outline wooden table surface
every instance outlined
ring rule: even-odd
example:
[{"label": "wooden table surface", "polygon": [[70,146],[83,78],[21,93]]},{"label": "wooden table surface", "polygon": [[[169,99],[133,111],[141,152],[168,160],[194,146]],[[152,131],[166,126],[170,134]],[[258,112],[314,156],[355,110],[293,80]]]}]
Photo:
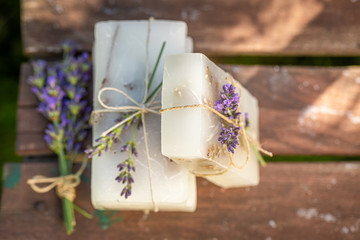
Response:
[{"label": "wooden table surface", "polygon": [[[198,178],[197,184],[198,200],[197,210],[193,213],[160,212],[147,215],[139,211],[121,211],[110,217],[111,213],[96,211],[92,208],[90,201],[89,168],[86,173],[81,184],[77,189],[77,196],[75,203],[97,216],[90,221],[77,213],[77,224],[76,231],[68,239],[162,239],[178,239],[221,240],[225,239],[298,240],[309,239],[326,240],[351,239],[356,240],[360,239],[360,207],[359,203],[360,195],[360,162],[340,162],[338,163],[269,163],[267,167],[261,169],[261,182],[259,186],[224,190],[210,183],[204,179]],[[5,166],[6,171],[2,199],[2,211],[0,217],[0,239],[67,239],[61,217],[61,204],[54,191],[44,194],[34,193],[25,182],[35,175],[56,176],[57,170],[57,163],[25,163],[23,164],[9,164]],[[116,221],[118,217],[123,217],[120,222]],[[108,228],[105,232],[102,228]]]},{"label": "wooden table surface", "polygon": [[[73,236],[67,237],[62,222],[61,203],[54,192],[43,194],[34,193],[24,181],[35,175],[57,176],[57,163],[40,163],[6,164],[0,219],[0,239],[207,239],[211,240],[234,239],[259,239],[263,240],[292,239],[325,239],[360,239],[360,162],[312,163],[271,163],[261,170],[261,182],[259,186],[224,190],[202,179],[198,179],[198,207],[195,213],[185,213],[163,212],[146,214],[134,211],[112,212],[95,211],[90,204],[90,168],[86,173],[77,191],[76,203],[97,216],[91,221],[77,214],[77,228]],[[270,56],[360,56],[360,0],[280,0],[258,1],[234,0],[185,0],[181,1],[129,0],[120,1],[90,0],[84,1],[64,0],[60,1],[22,0],[22,31],[25,54],[34,59],[44,56],[59,58],[59,41],[72,39],[78,42],[82,50],[91,50],[93,42],[93,28],[96,21],[149,18],[183,20],[188,24],[189,35],[193,38],[195,51],[204,53],[212,57],[242,55]],[[259,99],[261,144],[278,155],[319,155],[360,156],[360,67],[307,67],[222,65],[224,69],[230,72]],[[36,111],[36,100],[25,80],[31,73],[30,64],[24,63],[21,68],[21,81],[19,87],[16,152],[23,156],[37,156],[51,153],[43,140],[43,131],[47,123]]]},{"label": "wooden table surface", "polygon": [[115,1],[93,0],[82,1],[64,0],[60,1],[28,0],[22,0],[22,24],[25,53],[31,55],[47,54],[61,51],[58,44],[60,40],[72,39],[77,41],[84,50],[92,50],[94,24],[99,21],[110,20],[146,19],[152,17],[159,19],[169,19],[185,21],[188,25],[189,35],[195,39],[195,52],[201,52],[210,55],[240,55],[244,54],[259,55],[330,55],[355,56],[360,54],[360,21],[359,12],[360,2],[355,0],[275,0],[259,1],[237,0],[175,0],[171,1],[159,0],[129,0]]}]

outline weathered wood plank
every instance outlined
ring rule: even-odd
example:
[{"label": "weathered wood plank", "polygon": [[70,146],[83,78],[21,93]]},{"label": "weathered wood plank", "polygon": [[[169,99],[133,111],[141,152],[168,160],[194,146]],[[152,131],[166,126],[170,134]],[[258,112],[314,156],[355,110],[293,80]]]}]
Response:
[{"label": "weathered wood plank", "polygon": [[16,129],[17,127],[17,132],[22,133],[36,133],[34,134],[42,133],[46,129],[47,123],[48,122],[46,118],[37,111],[36,107],[30,108],[24,108],[18,107],[17,112],[18,119]]},{"label": "weathered wood plank", "polygon": [[[313,67],[244,66],[228,65],[223,67],[244,84],[259,100],[260,112],[260,127],[261,141],[267,149],[278,155],[360,155],[360,67],[321,68]],[[35,106],[30,108],[19,104],[18,114],[17,143],[17,153],[21,155],[44,154],[49,154],[44,141],[40,136],[45,129],[46,125],[43,117],[35,112],[36,101],[28,87],[19,87],[25,90],[19,96],[19,102],[28,103],[25,106]],[[27,142],[33,139],[37,141]],[[27,84],[23,81],[21,85]],[[22,79],[27,78],[22,75]]]},{"label": "weathered wood plank", "polygon": [[122,1],[105,1],[101,0],[79,1],[66,0],[60,1],[22,0],[22,27],[25,53],[29,55],[38,55],[59,51],[58,43],[62,40],[73,39],[80,43],[81,47],[86,50],[91,50],[93,39],[93,27],[96,22],[105,20],[146,19],[152,16],[159,19],[170,19],[186,21],[189,27],[189,35],[195,39],[195,51],[211,55],[237,55],[241,54],[276,55],[360,55],[360,17],[358,13],[360,2],[345,0],[318,1],[312,0],[307,1],[297,0],[290,1],[284,0],[255,1],[237,0],[226,0],[222,1],[210,0],[162,1],[151,0],[139,1],[128,0]]},{"label": "weathered wood plank", "polygon": [[[359,239],[360,233],[360,207],[358,203],[360,196],[360,162],[343,162],[341,163],[271,163],[265,168],[261,168],[261,182],[259,186],[226,190],[219,188],[203,179],[198,179],[198,207],[195,213],[151,213],[147,216],[141,212],[129,211],[122,211],[116,215],[124,217],[121,223],[115,223],[106,231],[102,231],[99,226],[99,218],[88,220],[77,214],[77,231],[68,239],[116,239],[120,237],[124,239],[292,239],[315,239],[319,240],[346,239]],[[44,194],[34,193],[25,183],[26,179],[38,174],[49,176],[56,174],[56,163],[30,163],[21,165],[21,176],[18,183],[13,189],[4,188],[2,198],[2,209],[0,217],[0,239],[32,239],[66,239],[65,233],[61,218],[61,204],[55,195],[54,191]],[[88,211],[93,212],[90,202],[90,184],[85,181],[79,185],[76,203]],[[9,169],[10,165],[5,168]]]},{"label": "weathered wood plank", "polygon": [[17,132],[16,141],[15,148],[16,146],[16,154],[20,156],[36,156],[49,155],[54,153],[48,148],[47,144],[44,139],[44,133],[42,132],[36,133],[32,132],[28,133],[21,133]]},{"label": "weathered wood plank", "polygon": [[30,85],[26,82],[28,82],[28,77],[33,74],[31,64],[23,64],[21,65],[20,74],[20,80],[17,105],[21,108],[29,107],[30,108],[36,108],[37,106],[37,101],[36,96],[32,93]]}]

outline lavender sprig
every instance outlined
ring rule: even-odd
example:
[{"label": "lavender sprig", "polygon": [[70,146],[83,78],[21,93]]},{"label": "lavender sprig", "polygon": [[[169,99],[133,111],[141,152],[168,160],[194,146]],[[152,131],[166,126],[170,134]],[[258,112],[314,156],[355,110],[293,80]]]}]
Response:
[{"label": "lavender sprig", "polygon": [[[219,93],[220,99],[215,102],[214,108],[218,111],[226,116],[230,119],[237,120],[241,113],[237,111],[239,103],[240,97],[236,92],[236,88],[231,84],[223,84],[223,91]],[[221,132],[220,132],[218,140],[222,145],[226,145],[228,151],[233,153],[239,143],[239,132],[241,128],[233,125],[227,127],[223,127]],[[247,119],[247,114],[245,114],[245,118]]]},{"label": "lavender sprig", "polygon": [[[93,147],[91,147],[85,150],[85,153],[88,154],[88,157],[91,158],[97,155],[100,156],[105,152],[106,152],[112,147],[113,143],[115,143],[119,140],[121,135],[123,131],[127,129],[132,125],[136,123],[137,123],[137,130],[139,130],[142,125],[141,118],[141,114],[139,114],[132,118],[127,121],[123,124],[117,128],[114,129],[105,135],[100,137],[94,141],[98,143]],[[116,120],[116,121],[120,122],[124,119],[128,118],[131,114],[127,114],[122,117]]]},{"label": "lavender sprig", "polygon": [[103,152],[106,152],[112,147],[113,143],[116,143],[120,137],[121,134],[124,128],[124,125],[123,125],[118,128],[116,128],[107,134],[107,135],[100,137],[94,141],[99,143],[93,147],[86,149],[85,152],[88,156],[90,158],[94,157],[96,155],[101,156]]},{"label": "lavender sprig", "polygon": [[[58,155],[60,176],[65,176],[71,174],[72,161],[75,155],[81,150],[83,141],[88,133],[89,127],[88,122],[91,110],[87,100],[85,98],[87,93],[85,89],[87,83],[91,78],[91,59],[87,53],[76,55],[76,50],[72,42],[66,42],[62,45],[64,56],[63,61],[59,64],[49,64],[43,60],[39,60],[32,62],[34,75],[29,77],[28,82],[32,86],[32,90],[40,102],[38,109],[50,122],[45,132],[45,139],[49,147]],[[72,233],[74,229],[74,204],[66,198],[63,198],[63,208],[65,225],[68,234]]]},{"label": "lavender sprig", "polygon": [[128,158],[126,159],[116,167],[120,168],[119,169],[119,174],[115,179],[116,181],[120,183],[121,182],[124,186],[121,192],[120,196],[124,196],[126,200],[127,197],[131,195],[132,185],[130,184],[134,183],[134,180],[131,174],[131,172],[135,172],[135,168],[134,163],[132,158],[133,156],[137,157],[138,155],[137,148],[136,150],[137,145],[135,141],[136,132],[139,130],[140,123],[142,126],[141,115],[137,115],[131,123],[131,124],[135,124],[132,137],[130,141],[128,141],[125,145],[121,147],[121,152],[123,152],[128,151],[129,153]]},{"label": "lavender sprig", "polygon": [[223,90],[224,91],[220,92],[220,98],[219,100],[215,102],[214,108],[223,114],[231,119],[237,119],[240,115],[241,113],[237,111],[238,106],[240,97],[239,97],[238,93],[235,92],[236,88],[231,84],[226,84],[223,86]]},{"label": "lavender sprig", "polygon": [[[135,172],[135,168],[133,160],[133,156],[136,157],[138,156],[137,145],[135,141],[135,137],[138,130],[142,127],[141,114],[138,114],[117,128],[114,129],[104,136],[94,140],[99,143],[93,147],[86,150],[86,152],[90,158],[96,155],[101,156],[102,152],[106,152],[112,147],[113,143],[116,143],[119,139],[123,130],[128,129],[130,126],[135,124],[132,139],[120,148],[120,152],[129,152],[128,158],[123,161],[116,166],[119,168],[119,175],[114,179],[119,183],[123,183],[124,187],[119,195],[127,198],[131,195],[132,185],[130,184],[134,183],[134,179],[131,174]],[[123,117],[125,119],[130,116],[128,114]],[[122,121],[122,118],[116,120],[118,121]]]},{"label": "lavender sprig", "polygon": [[133,156],[137,157],[138,154],[136,148],[136,142],[134,140],[128,141],[125,145],[121,147],[121,152],[129,151],[129,155],[127,159],[125,159],[122,163],[118,164],[119,171],[119,175],[115,178],[116,181],[125,185],[122,190],[120,195],[125,197],[126,198],[131,195],[132,185],[130,184],[134,183],[134,180],[131,174],[131,172],[135,172],[135,168],[134,163],[132,157]]},{"label": "lavender sprig", "polygon": [[[241,112],[237,112],[238,107],[240,98],[236,92],[236,88],[231,84],[224,84],[222,93],[220,91],[220,99],[215,102],[214,108],[229,118],[229,119],[238,120],[239,116],[240,116]],[[241,129],[241,127],[237,127],[233,124],[227,127],[223,127],[219,135],[218,141],[223,145],[226,145],[227,149],[230,153],[234,154],[235,150],[239,144],[239,132]],[[251,141],[250,146],[259,160],[262,166],[266,165],[265,161],[256,147]],[[248,129],[250,126],[249,114],[245,112],[244,125],[244,130]]]}]

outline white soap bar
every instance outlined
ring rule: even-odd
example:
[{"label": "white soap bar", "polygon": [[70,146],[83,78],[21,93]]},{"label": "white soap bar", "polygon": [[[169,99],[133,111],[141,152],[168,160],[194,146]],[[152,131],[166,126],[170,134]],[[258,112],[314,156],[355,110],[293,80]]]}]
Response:
[{"label": "white soap bar", "polygon": [[[257,185],[259,182],[259,175],[258,162],[253,152],[250,153],[250,159],[243,169],[239,169],[232,166],[227,172],[223,173],[229,166],[229,153],[224,149],[218,139],[222,126],[222,119],[207,109],[197,107],[193,108],[179,109],[163,112],[161,125],[162,137],[161,145],[163,154],[184,166],[197,175],[204,176],[210,181],[224,188]],[[219,92],[222,91],[222,86],[229,82],[226,79],[232,79],[232,77],[221,69],[208,59],[205,55],[196,53],[167,56],[165,62],[162,95],[162,109],[180,106],[213,103],[219,98]],[[250,127],[247,131],[250,136],[257,141],[258,137],[258,106],[257,99],[252,96],[243,86],[241,92],[240,106],[241,116],[244,120],[245,113],[249,113]],[[239,166],[245,164],[246,160],[246,151],[244,146],[238,146],[234,156],[234,162]],[[224,174],[216,175],[220,173]]]},{"label": "white soap bar", "polygon": [[[120,142],[114,144],[110,150],[99,157],[95,156],[92,161],[92,175],[91,198],[95,209],[106,209],[153,210],[154,208],[150,190],[152,189],[155,202],[160,211],[194,211],[196,207],[196,185],[195,178],[182,166],[178,165],[162,155],[160,147],[160,116],[148,112],[145,116],[149,145],[152,186],[150,186],[150,179],[144,141],[143,129],[137,132],[137,142],[138,156],[134,161],[136,170],[133,176],[135,181],[132,185],[132,195],[126,199],[120,196],[123,186],[115,180],[119,173],[117,165],[129,156],[127,152],[121,153],[119,148],[132,138],[133,127],[123,131]],[[101,87],[113,87],[123,90],[139,103],[144,95],[145,81],[146,40],[148,28],[148,21],[109,21],[97,23],[95,27],[94,61],[94,109],[101,109],[96,97]],[[164,57],[169,54],[177,54],[192,51],[191,39],[186,37],[188,28],[184,22],[172,21],[163,21],[153,20],[151,26],[149,49],[149,72],[153,69],[163,41],[166,41],[166,46],[152,85],[154,89],[162,80]],[[93,127],[93,139],[97,138],[106,130],[115,124],[114,120],[119,117],[119,113],[103,113],[96,120]],[[133,105],[129,100],[117,93],[105,92],[102,98],[109,106],[116,106]]]}]

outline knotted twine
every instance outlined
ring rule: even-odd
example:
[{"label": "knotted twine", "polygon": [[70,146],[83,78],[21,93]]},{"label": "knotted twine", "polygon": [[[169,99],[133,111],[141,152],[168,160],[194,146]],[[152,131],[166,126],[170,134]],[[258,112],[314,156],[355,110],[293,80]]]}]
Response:
[{"label": "knotted twine", "polygon": [[[232,166],[238,169],[242,169],[248,164],[250,157],[250,142],[258,151],[272,157],[272,153],[263,149],[258,142],[251,137],[245,130],[245,123],[239,118],[235,120],[232,120],[228,117],[221,113],[208,103],[204,104],[199,104],[180,106],[166,108],[160,110],[160,113],[176,110],[191,108],[203,108],[218,116],[224,120],[224,121],[233,125],[240,128],[240,132],[239,137],[245,144],[246,154],[246,158],[245,162],[241,165],[237,165],[234,160],[233,153],[228,151],[229,163],[226,168],[221,171],[217,173],[203,174],[197,173],[193,171],[189,171],[193,174],[197,176],[204,177],[209,176],[222,175],[229,171]],[[241,91],[242,87],[240,83],[238,82],[229,74],[231,81],[227,78],[225,80],[230,84],[234,85],[238,91],[239,97],[239,102],[241,102]],[[237,111],[240,111],[240,105],[239,103]]]},{"label": "knotted twine", "polygon": [[[80,168],[76,173],[64,176],[56,177],[51,177],[51,178],[40,175],[35,176],[31,179],[27,180],[27,185],[28,183],[34,192],[40,193],[44,193],[48,192],[55,187],[57,195],[61,198],[65,198],[72,202],[73,202],[76,196],[76,192],[75,188],[81,183],[80,177],[87,165],[87,157],[85,157]],[[49,184],[45,186],[40,186],[37,184],[44,184],[47,183]]]},{"label": "knotted twine", "polygon": [[[150,162],[150,158],[148,140],[148,136],[146,128],[145,113],[151,113],[160,115],[159,111],[155,110],[161,108],[161,106],[156,104],[156,100],[155,102],[156,94],[149,103],[145,103],[148,96],[149,72],[149,44],[151,29],[151,24],[154,18],[149,18],[147,31],[146,46],[146,55],[145,86],[144,96],[141,103],[139,103],[132,98],[126,93],[119,89],[111,87],[105,87],[100,90],[97,96],[98,103],[105,109],[95,110],[92,113],[92,120],[94,115],[100,113],[122,113],[126,112],[135,111],[135,112],[125,119],[106,130],[107,131],[102,132],[101,137],[106,135],[113,130],[117,128],[131,119],[140,114],[143,127],[144,142],[145,146],[146,156],[148,168],[149,180],[151,199],[153,207],[153,212],[158,212],[158,207],[155,201],[153,189],[153,183],[151,166]],[[110,91],[119,93],[125,97],[130,101],[136,105],[134,106],[111,106],[106,104],[101,98],[102,94],[106,92],[106,91]]]}]

